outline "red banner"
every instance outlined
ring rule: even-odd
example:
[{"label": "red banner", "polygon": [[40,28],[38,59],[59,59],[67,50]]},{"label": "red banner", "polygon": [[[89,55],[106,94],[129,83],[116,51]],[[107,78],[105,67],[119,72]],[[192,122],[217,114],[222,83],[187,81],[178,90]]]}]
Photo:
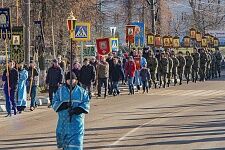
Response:
[{"label": "red banner", "polygon": [[106,55],[110,53],[111,52],[111,48],[110,39],[108,38],[103,38],[101,39],[96,39],[97,49],[98,54],[101,55]]}]

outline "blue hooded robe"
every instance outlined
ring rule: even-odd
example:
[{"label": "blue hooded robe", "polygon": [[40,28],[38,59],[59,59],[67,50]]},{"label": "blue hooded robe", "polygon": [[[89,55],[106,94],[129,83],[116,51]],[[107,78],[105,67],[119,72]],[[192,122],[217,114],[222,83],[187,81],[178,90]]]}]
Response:
[{"label": "blue hooded robe", "polygon": [[17,106],[18,108],[20,107],[24,107],[24,109],[27,105],[27,92],[26,85],[26,81],[28,77],[28,71],[24,69],[20,71],[19,72],[19,78],[18,89],[17,102]]},{"label": "blue hooded robe", "polygon": [[[83,113],[79,115],[72,115],[71,121],[70,123],[70,118],[69,114],[68,109],[66,109],[59,111],[59,109],[63,104],[65,102],[69,102],[70,96],[69,92],[69,88],[64,85],[63,86],[59,88],[53,99],[53,108],[58,114],[58,122],[57,126],[56,131],[57,144],[58,148],[62,148],[65,150],[83,150],[84,127],[84,120],[85,116]],[[90,108],[90,104],[89,97],[87,91],[82,88],[78,86],[77,86],[73,89],[72,94],[72,108],[80,107],[81,108],[87,113],[88,113]]]}]

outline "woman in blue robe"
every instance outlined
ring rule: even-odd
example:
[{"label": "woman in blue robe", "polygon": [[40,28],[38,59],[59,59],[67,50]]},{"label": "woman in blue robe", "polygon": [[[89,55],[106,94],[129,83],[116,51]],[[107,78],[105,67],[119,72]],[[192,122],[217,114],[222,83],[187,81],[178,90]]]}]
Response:
[{"label": "woman in blue robe", "polygon": [[28,77],[28,71],[24,68],[22,62],[21,65],[20,63],[18,67],[19,75],[19,81],[18,85],[17,98],[17,109],[20,114],[26,107],[27,105],[27,96],[26,81]]},{"label": "woman in blue robe", "polygon": [[67,73],[65,77],[66,81],[65,85],[61,86],[58,90],[53,99],[53,108],[58,114],[58,122],[56,130],[57,144],[58,148],[62,148],[64,150],[83,150],[84,128],[84,120],[85,116],[89,111],[90,107],[90,103],[89,99],[88,92],[79,86],[78,87],[77,82],[75,74],[72,71],[72,99],[70,102],[70,73]]}]

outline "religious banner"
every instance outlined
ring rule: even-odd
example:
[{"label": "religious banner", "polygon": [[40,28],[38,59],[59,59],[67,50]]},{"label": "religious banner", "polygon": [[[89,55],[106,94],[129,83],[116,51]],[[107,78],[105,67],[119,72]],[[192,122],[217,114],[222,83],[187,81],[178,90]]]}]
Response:
[{"label": "religious banner", "polygon": [[196,29],[192,28],[190,30],[190,38],[192,39],[196,39]]},{"label": "religious banner", "polygon": [[43,53],[44,51],[45,46],[44,41],[44,36],[43,32],[42,23],[41,21],[34,21],[34,31],[35,37],[34,41],[35,40],[34,44],[35,50],[34,48],[35,52]]},{"label": "religious banner", "polygon": [[11,23],[10,12],[10,8],[0,8],[0,31],[1,29],[0,34],[1,38],[5,40],[6,38],[11,39]]},{"label": "religious banner", "polygon": [[110,53],[112,51],[111,46],[111,42],[110,38],[103,38],[99,39],[96,39],[97,51],[99,55],[106,55]]},{"label": "religious banner", "polygon": [[154,34],[150,33],[147,35],[147,45],[150,46],[154,46]]},{"label": "religious banner", "polygon": [[202,40],[202,34],[200,32],[196,32],[196,40],[197,42],[201,42]]},{"label": "religious banner", "polygon": [[17,63],[24,62],[24,54],[25,56],[23,41],[23,26],[19,26],[21,27],[13,27],[12,30],[12,36],[11,45],[10,54],[10,58],[16,62]]},{"label": "religious banner", "polygon": [[155,46],[157,47],[161,47],[162,41],[162,39],[160,35],[156,35],[155,38]]},{"label": "religious banner", "polygon": [[176,36],[176,37],[173,38],[173,48],[179,48],[180,46],[180,38]]},{"label": "religious banner", "polygon": [[184,48],[185,47],[190,47],[190,37],[189,36],[185,36],[183,39]]},{"label": "religious banner", "polygon": [[169,48],[171,45],[170,41],[170,37],[168,36],[164,36],[163,39],[163,47],[165,48]]},{"label": "religious banner", "polygon": [[201,46],[204,47],[208,47],[208,42],[207,37],[203,37],[202,40]]},{"label": "religious banner", "polygon": [[219,47],[219,39],[215,37],[214,36],[214,40],[213,44],[214,48]]},{"label": "religious banner", "polygon": [[136,26],[134,25],[127,25],[126,28],[126,43],[132,44],[133,43],[134,43],[135,34],[136,30],[135,32],[136,29]]}]

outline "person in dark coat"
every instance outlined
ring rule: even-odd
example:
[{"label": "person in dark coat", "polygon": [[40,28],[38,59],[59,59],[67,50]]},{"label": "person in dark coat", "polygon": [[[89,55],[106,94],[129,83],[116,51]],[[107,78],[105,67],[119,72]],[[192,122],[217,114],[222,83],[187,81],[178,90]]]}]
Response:
[{"label": "person in dark coat", "polygon": [[185,57],[186,63],[184,73],[187,81],[187,85],[188,84],[190,80],[190,76],[192,68],[192,66],[194,62],[193,57],[191,56],[189,51],[186,51],[186,56]]},{"label": "person in dark coat", "polygon": [[184,70],[186,63],[186,61],[184,57],[183,56],[183,52],[180,51],[178,54],[177,58],[179,61],[178,69],[176,70],[178,70],[178,74],[180,81],[180,85],[182,85],[183,78]]},{"label": "person in dark coat", "polygon": [[53,59],[52,63],[52,67],[49,68],[47,72],[46,83],[49,87],[49,93],[50,105],[48,107],[50,108],[52,105],[53,95],[55,94],[63,80],[63,75],[64,75],[63,71],[59,65],[58,66],[58,61],[55,59]]},{"label": "person in dark coat", "polygon": [[171,57],[173,61],[172,74],[172,75],[174,79],[174,86],[176,86],[177,82],[177,73],[178,75],[177,70],[179,65],[179,61],[176,57],[174,52],[172,52]]},{"label": "person in dark coat", "polygon": [[79,62],[75,62],[73,65],[73,67],[72,72],[75,73],[75,74],[77,78],[78,82],[77,84],[80,85],[80,74],[81,66]]},{"label": "person in dark coat", "polygon": [[200,73],[199,71],[200,75],[200,81],[204,82],[206,77],[206,70],[208,59],[206,52],[204,49],[202,49],[200,55]]},{"label": "person in dark coat", "polygon": [[112,94],[112,90],[111,92],[112,88],[112,82],[111,78],[112,80],[112,75],[113,73],[111,67],[112,69],[113,63],[113,54],[112,56],[111,52],[106,60],[107,63],[108,61],[109,67],[109,75],[108,88],[108,94],[111,95]]},{"label": "person in dark coat", "polygon": [[96,72],[95,67],[90,64],[88,59],[86,57],[83,62],[84,65],[82,67],[80,71],[80,82],[83,88],[88,91],[89,96],[91,99],[91,94],[92,90],[91,92],[92,87],[92,83],[94,83],[96,78]]},{"label": "person in dark coat", "polygon": [[193,62],[192,69],[192,81],[196,83],[198,79],[199,70],[200,66],[200,55],[196,48],[194,48],[192,55],[194,63]]},{"label": "person in dark coat", "polygon": [[120,93],[119,86],[119,82],[122,78],[123,74],[122,67],[118,62],[118,60],[119,59],[115,58],[113,60],[113,65],[111,69],[113,73],[111,77],[112,83],[112,89],[111,89],[112,91],[114,96],[119,95]]},{"label": "person in dark coat", "polygon": [[[19,77],[18,72],[15,68],[14,69],[15,65],[14,61],[10,61],[8,65],[9,74],[7,74],[7,70],[6,69],[3,73],[2,80],[4,83],[4,92],[6,100],[6,104],[7,116],[5,117],[10,117],[11,115],[11,111],[13,108],[14,114],[15,116],[17,112],[16,107],[15,95],[18,87],[18,83]],[[8,83],[9,80],[9,85]]]},{"label": "person in dark coat", "polygon": [[149,82],[151,79],[150,69],[147,68],[147,64],[146,63],[140,71],[140,75],[143,86],[143,93],[145,93],[145,90],[148,94],[149,90]]}]

